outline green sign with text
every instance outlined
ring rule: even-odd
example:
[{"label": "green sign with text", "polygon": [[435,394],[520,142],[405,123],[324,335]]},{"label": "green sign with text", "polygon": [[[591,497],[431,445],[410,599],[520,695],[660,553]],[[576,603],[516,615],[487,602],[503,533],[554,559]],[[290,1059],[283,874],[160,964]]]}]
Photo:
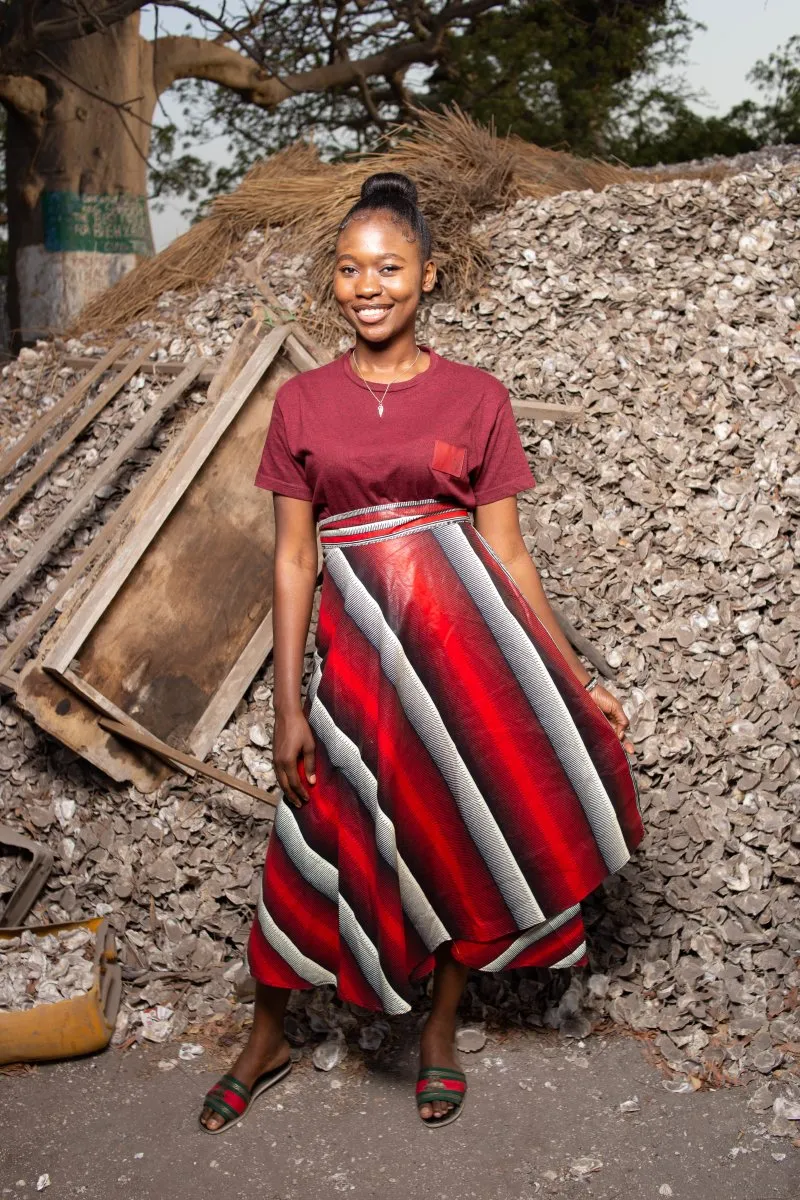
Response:
[{"label": "green sign with text", "polygon": [[154,254],[146,198],[142,196],[82,194],[66,191],[46,191],[43,196],[45,247],[48,251],[91,251],[107,254],[132,254],[147,256]]}]

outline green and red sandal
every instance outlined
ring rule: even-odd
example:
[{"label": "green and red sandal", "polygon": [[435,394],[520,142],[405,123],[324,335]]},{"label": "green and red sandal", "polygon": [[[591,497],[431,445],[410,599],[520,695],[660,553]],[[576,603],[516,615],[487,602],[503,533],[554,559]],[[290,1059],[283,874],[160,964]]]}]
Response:
[{"label": "green and red sandal", "polygon": [[419,1070],[416,1087],[416,1100],[418,1113],[422,1106],[438,1101],[446,1102],[456,1106],[446,1116],[423,1118],[420,1113],[420,1119],[427,1128],[440,1128],[453,1122],[460,1116],[463,1109],[466,1095],[467,1085],[465,1074],[454,1068],[429,1067]]},{"label": "green and red sandal", "polygon": [[287,1075],[293,1066],[290,1058],[283,1063],[261,1074],[250,1089],[231,1074],[224,1074],[205,1096],[203,1104],[224,1118],[224,1122],[218,1129],[209,1129],[199,1117],[199,1126],[205,1133],[217,1135],[224,1132],[242,1120],[250,1110],[253,1102],[258,1096]]}]

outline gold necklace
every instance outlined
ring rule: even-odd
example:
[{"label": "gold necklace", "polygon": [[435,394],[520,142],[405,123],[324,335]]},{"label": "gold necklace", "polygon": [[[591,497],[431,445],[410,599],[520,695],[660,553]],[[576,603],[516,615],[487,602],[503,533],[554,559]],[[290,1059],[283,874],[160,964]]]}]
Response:
[{"label": "gold necklace", "polygon": [[[398,380],[390,380],[387,384],[384,392],[383,397],[379,398],[370,386],[369,382],[365,379],[358,365],[355,355],[355,349],[351,353],[351,359],[355,367],[357,372],[367,388],[373,396],[377,403],[378,407],[378,415],[382,418],[384,407],[384,403],[389,387]],[[408,370],[411,370],[416,363],[421,353],[421,347],[418,347],[416,356]]]}]

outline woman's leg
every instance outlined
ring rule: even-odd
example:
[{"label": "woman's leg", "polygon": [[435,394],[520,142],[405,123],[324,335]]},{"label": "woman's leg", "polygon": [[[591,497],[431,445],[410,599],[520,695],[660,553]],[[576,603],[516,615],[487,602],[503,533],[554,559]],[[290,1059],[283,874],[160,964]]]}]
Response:
[{"label": "woman's leg", "polygon": [[[253,1023],[247,1043],[229,1072],[249,1088],[261,1074],[285,1061],[291,1050],[284,1036],[284,1015],[292,989],[267,986],[257,982]],[[224,1122],[224,1118],[209,1107],[204,1107],[201,1114],[201,1122],[211,1129],[218,1129]]]},{"label": "woman's leg", "polygon": [[[420,1067],[458,1067],[455,1055],[455,1038],[457,1010],[468,976],[468,968],[453,958],[449,942],[437,948],[433,982],[432,1009],[421,1035],[420,1048]],[[445,1116],[455,1106],[444,1101],[435,1101],[420,1107],[420,1114],[423,1119]]]}]

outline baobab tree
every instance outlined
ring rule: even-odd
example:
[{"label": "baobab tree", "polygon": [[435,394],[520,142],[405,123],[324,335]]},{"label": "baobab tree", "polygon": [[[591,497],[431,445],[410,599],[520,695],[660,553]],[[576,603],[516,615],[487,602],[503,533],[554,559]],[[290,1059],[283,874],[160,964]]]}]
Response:
[{"label": "baobab tree", "polygon": [[[370,118],[380,122],[409,104],[403,78],[414,64],[435,65],[444,52],[449,34],[499,4],[492,0],[328,0],[312,5],[283,0],[242,0],[205,7],[180,0],[12,0],[0,3],[0,98],[7,112],[7,167],[9,250],[9,319],[23,339],[62,328],[90,297],[114,282],[153,248],[147,204],[147,167],[157,99],[181,80],[204,80],[230,91],[244,103],[270,110],[299,95],[337,89],[356,98]],[[205,36],[141,36],[140,10],[180,10],[199,23]]]}]

